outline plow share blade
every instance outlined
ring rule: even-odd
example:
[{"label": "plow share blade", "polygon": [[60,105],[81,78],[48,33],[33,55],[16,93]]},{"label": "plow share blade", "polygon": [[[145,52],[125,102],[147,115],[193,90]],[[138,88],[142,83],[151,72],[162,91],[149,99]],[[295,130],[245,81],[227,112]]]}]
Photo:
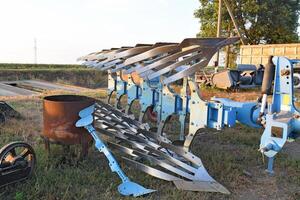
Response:
[{"label": "plow share blade", "polygon": [[219,192],[226,194],[230,193],[227,189],[211,177],[206,170],[200,158],[190,152],[185,150],[181,147],[173,145],[166,137],[149,131],[146,124],[141,123],[117,109],[100,101],[92,106],[87,108],[80,113],[83,115],[89,113],[93,115],[95,129],[100,133],[107,136],[105,140],[109,147],[119,151],[124,154],[123,159],[129,165],[150,175],[160,179],[173,182],[178,189],[194,191]]}]

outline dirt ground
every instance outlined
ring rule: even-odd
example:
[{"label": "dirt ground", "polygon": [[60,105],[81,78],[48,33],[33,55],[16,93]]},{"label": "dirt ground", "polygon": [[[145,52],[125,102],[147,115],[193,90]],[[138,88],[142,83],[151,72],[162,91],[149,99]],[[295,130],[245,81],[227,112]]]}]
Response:
[{"label": "dirt ground", "polygon": [[[231,191],[230,195],[212,193],[180,191],[171,183],[157,179],[136,171],[125,165],[117,153],[122,167],[129,177],[147,187],[158,190],[157,192],[139,199],[234,199],[242,200],[273,199],[285,199],[296,200],[300,199],[300,161],[299,157],[300,141],[287,144],[284,151],[279,154],[275,161],[275,174],[271,176],[264,171],[266,164],[258,150],[260,136],[263,130],[251,128],[239,124],[235,127],[219,131],[208,129],[197,135],[191,151],[202,159],[205,167],[213,177]],[[111,173],[103,156],[91,148],[88,156],[83,160],[78,160],[75,154],[78,150],[79,146],[72,146],[70,152],[66,152],[58,145],[52,145],[50,156],[46,152],[40,135],[43,127],[42,114],[42,97],[23,97],[7,99],[10,104],[24,116],[21,120],[11,119],[4,125],[0,127],[0,147],[9,142],[16,140],[25,140],[32,144],[37,154],[38,164],[35,174],[30,180],[0,189],[0,199],[6,200],[15,199],[19,200],[26,199],[43,199],[47,200],[70,199],[130,199],[121,197],[117,191],[117,186],[120,182],[116,175]],[[230,93],[213,90],[205,90],[202,94],[206,100],[213,96],[226,97],[241,101],[256,100],[259,91],[236,93]],[[87,92],[82,94],[101,99],[105,98],[105,92],[99,90],[95,92]],[[168,126],[175,127],[179,123],[175,117]],[[175,135],[179,131],[174,128],[166,133]]]}]

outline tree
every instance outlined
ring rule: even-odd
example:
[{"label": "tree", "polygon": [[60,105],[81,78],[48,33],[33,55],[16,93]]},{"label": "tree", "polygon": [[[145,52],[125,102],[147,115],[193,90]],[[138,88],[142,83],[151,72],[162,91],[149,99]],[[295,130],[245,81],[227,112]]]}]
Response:
[{"label": "tree", "polygon": [[[299,25],[298,21],[300,10],[300,0],[227,0],[234,15],[241,32],[248,44],[263,44],[284,43],[299,42],[299,37],[297,31]],[[199,0],[200,4],[200,8],[196,10],[194,14],[196,18],[199,18],[200,24],[200,32],[196,35],[199,37],[216,37],[217,27],[218,0]],[[232,22],[224,4],[222,10],[222,31],[221,36],[227,37],[230,35],[229,28],[233,27]]]}]

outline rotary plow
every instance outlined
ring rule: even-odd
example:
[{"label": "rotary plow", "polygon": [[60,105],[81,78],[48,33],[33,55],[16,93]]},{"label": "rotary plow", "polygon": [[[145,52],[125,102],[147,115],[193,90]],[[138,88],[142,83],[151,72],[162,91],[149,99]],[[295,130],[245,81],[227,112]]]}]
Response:
[{"label": "rotary plow", "polygon": [[[229,194],[228,190],[209,175],[199,157],[193,154],[190,148],[196,134],[200,133],[205,128],[213,128],[219,130],[226,126],[231,128],[238,122],[257,128],[264,128],[259,147],[259,151],[269,158],[267,171],[273,174],[273,161],[275,156],[283,147],[286,142],[296,137],[300,130],[300,115],[294,105],[293,72],[294,65],[300,62],[299,60],[292,60],[282,57],[270,57],[265,69],[262,87],[262,94],[257,102],[236,102],[229,99],[219,98],[213,98],[208,101],[202,99],[200,89],[195,80],[195,73],[207,66],[211,58],[220,48],[237,42],[240,38],[208,38],[186,39],[179,43],[139,44],[133,47],[114,48],[93,53],[80,58],[84,65],[108,72],[108,103],[98,102],[80,112],[81,120],[77,122],[77,127],[85,127],[93,137],[96,142],[96,147],[107,156],[112,170],[118,173],[123,183],[118,187],[121,194],[139,196],[153,191],[131,182],[124,174],[111,153],[108,147],[119,151],[124,154],[123,158],[126,163],[152,176],[168,181],[172,181],[178,189],[196,191],[219,192]],[[164,127],[172,115],[179,116],[180,129],[177,140],[171,140],[165,132]],[[150,129],[148,124],[144,122],[145,116],[149,110],[156,113],[157,129]],[[131,113],[132,107],[134,101],[138,101],[141,109],[137,120]],[[122,106],[121,98],[125,98],[126,106]],[[106,146],[102,140],[100,135],[106,135],[105,139]],[[111,102],[115,92],[115,103]],[[131,190],[124,192],[124,188]]]}]

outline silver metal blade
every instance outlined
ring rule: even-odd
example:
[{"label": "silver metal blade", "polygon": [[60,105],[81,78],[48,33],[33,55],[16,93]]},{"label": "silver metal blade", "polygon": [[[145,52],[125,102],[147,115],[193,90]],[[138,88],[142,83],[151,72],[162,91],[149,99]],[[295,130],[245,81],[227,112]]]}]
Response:
[{"label": "silver metal blade", "polygon": [[[177,188],[186,190],[199,191],[221,192],[226,194],[230,192],[227,189],[212,178],[204,167],[200,158],[180,147],[164,141],[169,141],[163,136],[159,136],[151,132],[143,129],[143,123],[137,123],[136,120],[130,118],[125,114],[110,106],[101,103],[96,107],[94,124],[97,131],[101,134],[103,134],[119,142],[118,144],[110,140],[106,140],[108,144],[115,149],[130,156],[135,159],[140,158],[139,162],[123,157],[125,162],[151,175],[164,180],[173,181]],[[146,165],[145,161],[150,161],[151,166]]]},{"label": "silver metal blade", "polygon": [[135,168],[140,170],[148,174],[157,178],[162,179],[168,181],[177,181],[182,180],[179,178],[161,171],[143,164],[125,157],[122,157],[126,163],[134,167]]},{"label": "silver metal blade", "polygon": [[175,180],[177,181],[173,181],[173,182],[178,189],[190,191],[196,191],[215,192],[219,192],[225,194],[230,194],[230,192],[222,185],[217,182],[196,181],[191,181],[179,180]]}]

